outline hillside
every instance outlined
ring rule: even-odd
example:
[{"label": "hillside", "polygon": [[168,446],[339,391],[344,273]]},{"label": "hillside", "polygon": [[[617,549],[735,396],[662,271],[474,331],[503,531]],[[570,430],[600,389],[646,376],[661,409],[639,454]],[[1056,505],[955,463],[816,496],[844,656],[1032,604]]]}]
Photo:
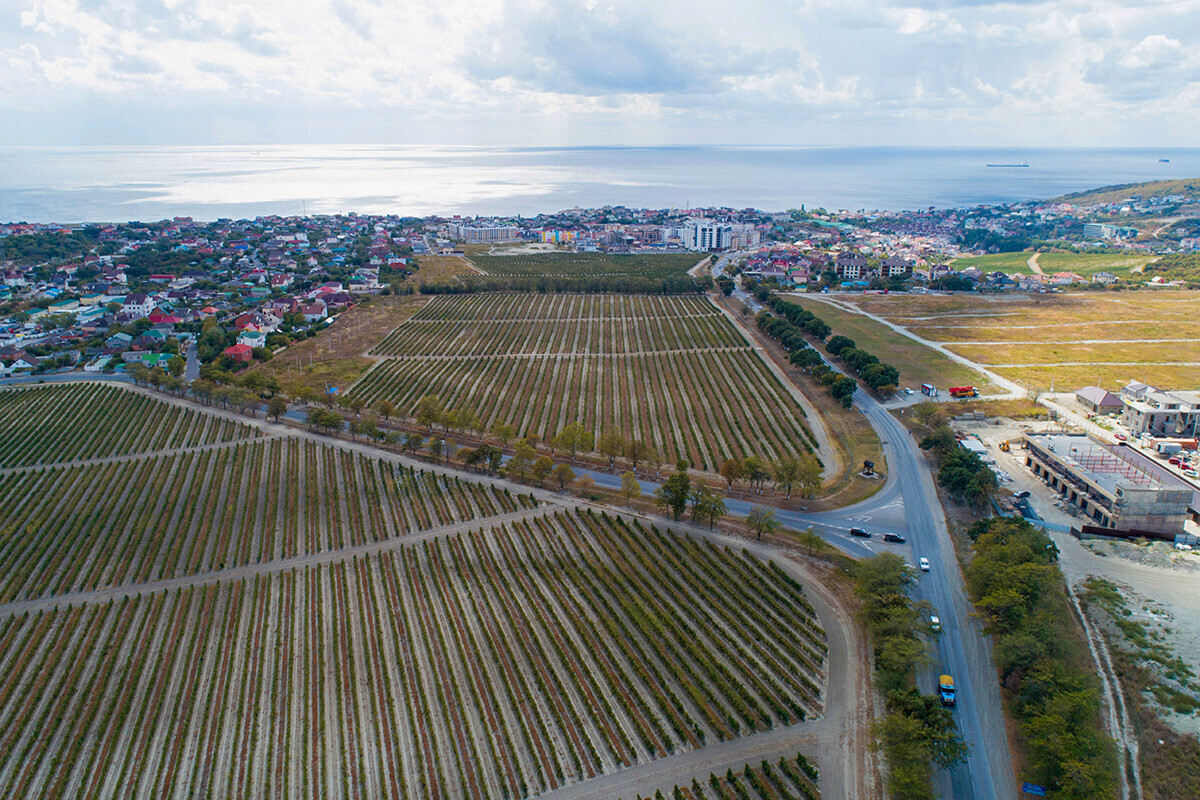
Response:
[{"label": "hillside", "polygon": [[1158,197],[1174,195],[1184,195],[1195,200],[1200,200],[1200,177],[1176,180],[1166,180],[1106,186],[1081,192],[1072,193],[1053,198],[1046,202],[1063,202],[1078,205],[1094,205],[1121,201],[1134,194],[1144,197]]}]

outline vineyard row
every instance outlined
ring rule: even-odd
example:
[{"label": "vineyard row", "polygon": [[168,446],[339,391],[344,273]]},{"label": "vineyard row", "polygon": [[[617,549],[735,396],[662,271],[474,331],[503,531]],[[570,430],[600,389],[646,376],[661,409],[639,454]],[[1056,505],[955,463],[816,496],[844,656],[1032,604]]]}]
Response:
[{"label": "vineyard row", "polygon": [[374,556],[234,582],[0,620],[0,796],[33,798],[350,798],[520,798],[735,735],[796,723],[819,711],[825,640],[800,587],[778,568],[740,552],[585,512],[564,512],[501,528],[436,539]]},{"label": "vineyard row", "polygon": [[497,421],[514,425],[519,434],[533,433],[545,440],[575,420],[597,433],[610,429],[653,445],[666,464],[685,457],[698,469],[714,471],[726,458],[743,458],[752,454],[771,460],[812,450],[816,443],[804,420],[804,412],[752,350],[629,356],[580,356],[525,359],[500,357],[468,359],[385,359],[374,366],[354,387],[351,394],[369,404],[384,398],[403,411],[412,414],[420,397],[436,393],[448,408],[473,408],[490,426]]},{"label": "vineyard row", "polygon": [[567,294],[547,295],[507,294],[439,296],[420,309],[411,319],[418,321],[554,321],[596,319],[645,318],[674,318],[704,316],[719,316],[720,312],[708,301],[700,297],[609,294]]},{"label": "vineyard row", "polygon": [[80,382],[17,390],[0,391],[0,468],[34,465],[130,454],[218,443],[257,436],[260,432],[250,426],[212,416],[197,410],[181,408],[122,388],[94,383]]},{"label": "vineyard row", "polygon": [[527,497],[512,497],[507,491],[401,467],[336,448],[293,439],[277,439],[225,448],[111,464],[32,469],[0,476],[0,495],[8,500],[0,506],[0,603],[171,578],[376,542],[413,532],[492,516],[532,505]]}]

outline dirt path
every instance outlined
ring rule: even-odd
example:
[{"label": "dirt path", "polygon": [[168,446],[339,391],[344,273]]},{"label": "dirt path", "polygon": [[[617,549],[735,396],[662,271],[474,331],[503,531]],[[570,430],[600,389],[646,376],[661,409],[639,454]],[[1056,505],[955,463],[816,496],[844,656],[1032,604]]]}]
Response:
[{"label": "dirt path", "polygon": [[[1102,686],[1108,727],[1110,732],[1122,753],[1121,764],[1132,764],[1133,787],[1139,800],[1143,798],[1138,737],[1128,711],[1120,680],[1113,664],[1107,643],[1102,635],[1083,610],[1073,586],[1068,579],[1066,583],[1071,602],[1076,614],[1084,629],[1089,649],[1097,667]],[[1130,775],[1127,769],[1122,768],[1118,770],[1121,787],[1121,798],[1130,798]]]},{"label": "dirt path", "polygon": [[1035,253],[1031,255],[1027,261],[1027,265],[1033,274],[1038,275],[1044,275],[1043,271],[1039,265],[1038,260],[1040,253]]},{"label": "dirt path", "polygon": [[148,451],[118,455],[60,462],[41,463],[0,469],[0,475],[6,475],[10,473],[49,468],[69,468],[96,465],[101,465],[143,460],[154,457],[170,456],[214,450],[256,443],[268,442],[279,437],[274,435],[265,435],[203,445]]},{"label": "dirt path", "polygon": [[816,407],[761,345],[756,341],[752,332],[731,312],[709,297],[714,306],[719,309],[755,351],[792,398],[804,410],[807,424],[817,442],[818,450],[817,454],[824,466],[822,478],[827,479],[839,473],[843,467],[843,461],[837,449],[831,444],[829,431],[822,415]]},{"label": "dirt path", "polygon": [[704,267],[711,263],[711,257],[707,256],[687,271],[687,274],[695,280],[705,273]]}]

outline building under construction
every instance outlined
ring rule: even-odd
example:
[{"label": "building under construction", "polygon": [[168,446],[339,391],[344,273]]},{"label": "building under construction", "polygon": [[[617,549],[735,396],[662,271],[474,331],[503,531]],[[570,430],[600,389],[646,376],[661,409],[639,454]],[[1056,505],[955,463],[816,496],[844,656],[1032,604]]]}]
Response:
[{"label": "building under construction", "polygon": [[1026,434],[1025,464],[1097,526],[1113,529],[1151,531],[1164,534],[1183,534],[1190,505],[1194,503],[1194,487],[1142,455],[1123,445],[1110,445],[1093,440],[1084,435],[1046,434]]}]

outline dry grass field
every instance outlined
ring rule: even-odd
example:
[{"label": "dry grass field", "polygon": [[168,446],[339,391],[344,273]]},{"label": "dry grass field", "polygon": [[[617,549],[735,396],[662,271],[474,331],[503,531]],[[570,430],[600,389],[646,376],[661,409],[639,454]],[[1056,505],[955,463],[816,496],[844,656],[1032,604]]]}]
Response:
[{"label": "dry grass field", "polygon": [[429,297],[419,296],[380,296],[342,312],[335,321],[312,338],[294,343],[267,363],[257,363],[250,369],[279,378],[286,394],[296,396],[303,386],[322,394],[328,386],[336,386],[343,390],[363,375],[375,363],[365,356],[368,350],[398,325],[410,317],[429,301]]},{"label": "dry grass field", "polygon": [[952,350],[1036,391],[1097,383],[1113,391],[1132,378],[1167,388],[1196,388],[1200,371],[1200,292],[1142,290],[1127,292],[1090,292],[1027,296],[1022,294],[930,296],[876,296],[848,299],[858,307],[887,319],[924,338],[947,345]]},{"label": "dry grass field", "polygon": [[867,317],[797,295],[790,297],[826,321],[836,333],[851,337],[858,347],[874,354],[883,361],[896,367],[900,374],[899,386],[917,390],[922,383],[930,383],[943,388],[958,385],[976,385],[984,394],[998,389],[972,369],[955,362],[941,353],[909,338]]}]

